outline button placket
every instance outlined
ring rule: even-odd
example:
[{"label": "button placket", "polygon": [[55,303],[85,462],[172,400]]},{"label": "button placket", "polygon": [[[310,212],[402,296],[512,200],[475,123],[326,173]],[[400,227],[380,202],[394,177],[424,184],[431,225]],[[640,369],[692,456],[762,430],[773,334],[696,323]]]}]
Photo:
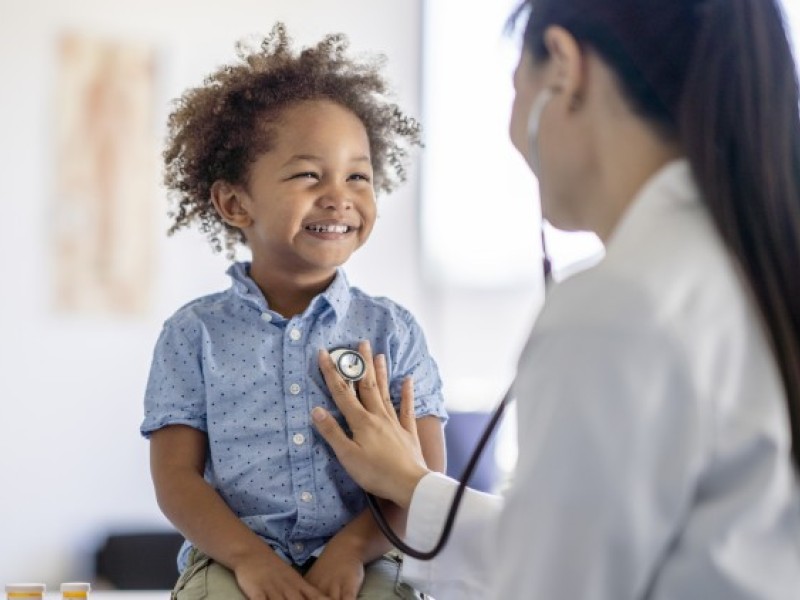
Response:
[{"label": "button placket", "polygon": [[[300,536],[312,533],[318,509],[314,476],[311,438],[305,433],[310,423],[305,403],[310,400],[304,396],[313,393],[313,384],[306,379],[308,367],[305,347],[314,333],[310,323],[293,318],[286,326],[283,339],[283,368],[287,397],[287,412],[288,440],[291,450],[289,454],[291,469],[292,491],[296,500],[297,518],[295,533]],[[291,546],[293,554],[299,555],[305,552],[305,546],[300,541]]]}]

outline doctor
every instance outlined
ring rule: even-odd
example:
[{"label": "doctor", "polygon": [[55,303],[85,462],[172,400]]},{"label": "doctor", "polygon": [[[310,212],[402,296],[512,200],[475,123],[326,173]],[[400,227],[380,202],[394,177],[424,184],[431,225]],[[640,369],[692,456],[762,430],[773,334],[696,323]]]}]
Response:
[{"label": "doctor", "polygon": [[[539,178],[544,216],[558,228],[595,231],[606,244],[606,256],[600,264],[553,287],[520,359],[516,384],[520,448],[513,485],[503,500],[468,490],[448,546],[430,563],[406,558],[404,577],[439,600],[456,599],[800,599],[800,131],[796,74],[777,0],[527,0],[513,18],[525,18],[524,44],[514,78],[516,94],[510,125],[511,138]],[[404,387],[399,419],[387,405],[385,362],[361,346],[370,364],[358,404],[323,352],[319,360],[337,403],[354,433],[350,440],[330,413],[314,409],[316,426],[354,478],[366,489],[409,509],[406,540],[423,551],[434,545],[457,483],[425,468],[414,432],[411,384]]]}]

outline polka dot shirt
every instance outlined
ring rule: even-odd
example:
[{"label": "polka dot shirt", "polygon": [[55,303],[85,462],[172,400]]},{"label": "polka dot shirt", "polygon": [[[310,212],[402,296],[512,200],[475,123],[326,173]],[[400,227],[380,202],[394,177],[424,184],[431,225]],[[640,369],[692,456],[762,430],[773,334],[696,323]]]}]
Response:
[{"label": "polka dot shirt", "polygon": [[[409,312],[389,299],[368,296],[357,288],[350,287],[341,269],[328,289],[314,298],[304,313],[288,319],[270,309],[261,291],[248,275],[249,263],[234,263],[228,271],[233,281],[229,290],[200,298],[179,309],[165,324],[156,345],[145,396],[145,417],[140,430],[145,437],[162,427],[181,423],[207,433],[209,444],[205,476],[240,519],[287,560],[300,564],[321,551],[327,541],[365,508],[364,496],[311,425],[310,410],[322,405],[344,423],[327,390],[317,363],[319,348],[356,347],[359,340],[369,339],[375,353],[386,354],[392,397],[399,399],[400,384],[407,375],[414,379],[417,416],[433,415],[446,420],[437,366],[428,352],[422,331]],[[179,568],[184,568],[190,547],[187,542],[179,555]]]}]

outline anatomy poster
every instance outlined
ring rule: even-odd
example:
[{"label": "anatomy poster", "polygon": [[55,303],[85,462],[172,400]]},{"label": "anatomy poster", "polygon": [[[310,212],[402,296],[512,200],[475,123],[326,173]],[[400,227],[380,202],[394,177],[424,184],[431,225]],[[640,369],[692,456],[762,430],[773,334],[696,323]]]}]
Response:
[{"label": "anatomy poster", "polygon": [[154,278],[155,177],[154,92],[154,53],[149,46],[72,34],[62,36],[59,41],[55,91],[55,178],[52,257],[56,310],[73,313],[137,314],[147,310]]}]

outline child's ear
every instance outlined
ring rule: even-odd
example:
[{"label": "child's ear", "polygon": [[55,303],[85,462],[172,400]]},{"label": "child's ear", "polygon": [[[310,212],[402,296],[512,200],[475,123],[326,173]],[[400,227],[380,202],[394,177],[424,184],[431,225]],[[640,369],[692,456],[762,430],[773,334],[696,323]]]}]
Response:
[{"label": "child's ear", "polygon": [[242,192],[238,187],[223,180],[218,180],[213,183],[210,191],[212,203],[220,216],[227,224],[240,229],[244,228],[251,224],[252,220],[250,216],[243,205]]}]

